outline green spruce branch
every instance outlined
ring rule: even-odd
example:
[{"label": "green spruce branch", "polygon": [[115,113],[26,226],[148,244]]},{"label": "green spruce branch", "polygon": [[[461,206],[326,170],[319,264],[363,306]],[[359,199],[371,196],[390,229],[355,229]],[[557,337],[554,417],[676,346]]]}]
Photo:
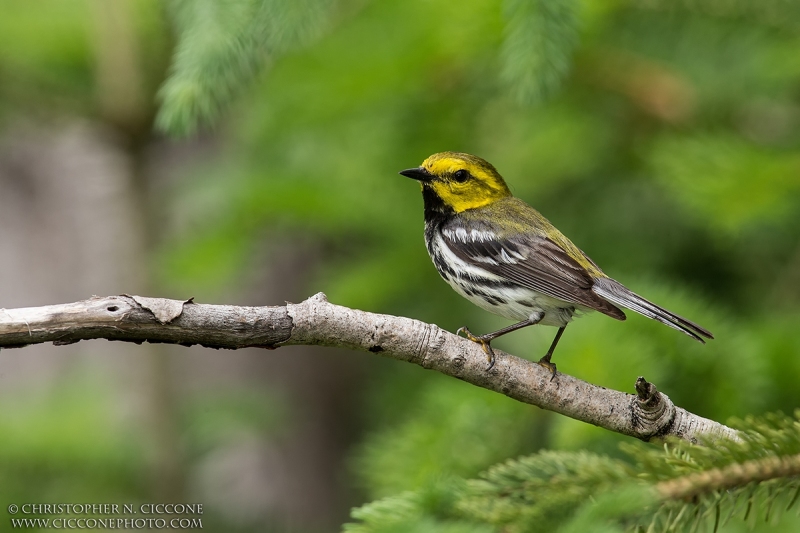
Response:
[{"label": "green spruce branch", "polygon": [[307,43],[320,35],[330,17],[332,0],[229,0],[222,2],[215,0],[171,0],[170,10],[177,34],[177,43],[169,76],[159,91],[161,106],[156,121],[157,128],[179,136],[195,132],[200,125],[213,122],[238,93],[263,69],[268,59]]},{"label": "green spruce branch", "polygon": [[755,482],[760,482],[778,478],[785,478],[800,476],[800,454],[791,456],[775,456],[733,464],[726,467],[713,469],[662,482],[656,485],[656,491],[663,500],[688,500],[711,492],[739,487]]},{"label": "green spruce branch", "polygon": [[494,466],[477,479],[467,480],[456,478],[432,483],[418,490],[369,504],[353,511],[354,523],[346,525],[345,530],[351,533],[370,533],[389,530],[399,524],[427,523],[432,531],[445,531],[455,526],[486,527],[488,531],[520,532],[529,531],[645,531],[649,532],[715,530],[735,517],[752,522],[770,523],[796,505],[800,492],[800,421],[780,415],[769,415],[740,422],[741,441],[718,440],[701,445],[672,441],[659,448],[640,444],[621,447],[630,460],[616,459],[593,453],[545,451]]},{"label": "green spruce branch", "polygon": [[[161,104],[155,125],[162,131],[176,135],[193,134],[201,125],[213,123],[248,83],[264,70],[268,61],[291,49],[307,44],[322,34],[332,17],[334,0],[170,0],[169,11],[175,28],[177,41],[169,76],[157,94]],[[506,0],[503,8],[506,21],[505,34],[500,56],[502,67],[500,77],[518,102],[525,104],[537,103],[549,97],[559,89],[570,68],[572,54],[577,43],[577,5],[574,0]]]},{"label": "green spruce branch", "polygon": [[577,7],[573,0],[506,0],[504,10],[506,21],[505,38],[501,53],[503,64],[501,77],[517,101],[524,104],[536,104],[552,96],[560,87],[570,68],[572,54],[577,43],[577,28],[578,24]]}]

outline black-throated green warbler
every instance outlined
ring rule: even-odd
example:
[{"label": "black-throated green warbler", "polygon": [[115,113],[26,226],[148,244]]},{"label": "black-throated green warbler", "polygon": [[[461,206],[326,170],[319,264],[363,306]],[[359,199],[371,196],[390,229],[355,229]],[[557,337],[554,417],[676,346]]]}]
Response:
[{"label": "black-throated green warbler", "polygon": [[478,157],[463,153],[443,152],[431,156],[418,167],[399,172],[420,182],[424,201],[425,239],[429,254],[438,272],[458,293],[485,310],[519,322],[494,332],[479,336],[474,335],[465,327],[458,330],[471,340],[481,344],[487,355],[491,370],[495,359],[490,343],[497,337],[530,325],[540,324],[558,327],[558,331],[547,353],[539,362],[556,372],[551,356],[565,328],[577,311],[598,311],[618,320],[625,320],[626,316],[618,306],[632,310],[684,333],[700,342],[713,337],[709,331],[639,296],[602,272],[598,266],[536,210],[512,195],[502,177],[490,163]]}]

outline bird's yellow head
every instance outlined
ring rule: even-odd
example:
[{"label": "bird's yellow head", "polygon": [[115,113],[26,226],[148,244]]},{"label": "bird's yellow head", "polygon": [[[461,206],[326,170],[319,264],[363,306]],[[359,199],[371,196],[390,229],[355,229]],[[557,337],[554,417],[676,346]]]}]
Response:
[{"label": "bird's yellow head", "polygon": [[471,209],[488,205],[500,199],[511,196],[511,193],[503,179],[494,167],[486,161],[470,154],[454,152],[441,152],[428,157],[420,167],[401,171],[399,174],[418,180],[421,184],[427,209],[446,210],[458,213]]}]

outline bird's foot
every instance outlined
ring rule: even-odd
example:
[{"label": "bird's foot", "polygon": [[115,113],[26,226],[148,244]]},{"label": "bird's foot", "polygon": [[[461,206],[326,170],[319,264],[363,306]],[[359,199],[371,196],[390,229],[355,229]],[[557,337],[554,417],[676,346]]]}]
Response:
[{"label": "bird's foot", "polygon": [[537,363],[545,367],[551,371],[551,377],[550,382],[555,378],[557,370],[556,364],[550,361],[551,354],[549,353],[541,358]]},{"label": "bird's foot", "polygon": [[489,364],[486,370],[487,372],[492,369],[495,363],[495,355],[491,346],[490,341],[481,336],[476,336],[470,332],[467,327],[460,327],[455,334],[460,335],[463,331],[465,338],[471,341],[480,344],[484,352],[486,353]]}]

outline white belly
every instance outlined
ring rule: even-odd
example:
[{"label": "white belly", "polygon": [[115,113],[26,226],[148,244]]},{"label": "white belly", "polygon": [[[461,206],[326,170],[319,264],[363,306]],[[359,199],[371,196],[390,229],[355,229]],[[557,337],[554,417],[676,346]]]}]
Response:
[{"label": "white belly", "polygon": [[454,290],[474,304],[487,311],[517,321],[527,320],[544,313],[540,324],[558,327],[566,326],[576,314],[576,306],[569,303],[526,288],[517,287],[483,288],[477,288],[467,280],[444,278]]}]

